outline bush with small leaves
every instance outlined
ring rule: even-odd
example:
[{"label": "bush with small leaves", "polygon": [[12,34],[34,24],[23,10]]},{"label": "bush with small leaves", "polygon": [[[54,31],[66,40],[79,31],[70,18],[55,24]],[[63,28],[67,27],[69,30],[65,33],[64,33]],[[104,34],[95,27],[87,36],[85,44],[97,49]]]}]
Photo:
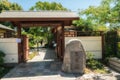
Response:
[{"label": "bush with small leaves", "polygon": [[0,76],[2,74],[5,68],[1,66],[4,64],[4,60],[5,54],[3,51],[0,51]]},{"label": "bush with small leaves", "polygon": [[97,59],[96,61],[93,57],[95,56],[93,54],[89,53],[87,53],[87,62],[86,63],[87,67],[91,68],[92,69],[103,69],[103,67],[104,69],[103,64],[101,64]]},{"label": "bush with small leaves", "polygon": [[4,70],[4,67],[0,67],[0,73],[1,75]]},{"label": "bush with small leaves", "polygon": [[2,51],[0,51],[0,64],[1,66],[4,62],[5,53]]}]

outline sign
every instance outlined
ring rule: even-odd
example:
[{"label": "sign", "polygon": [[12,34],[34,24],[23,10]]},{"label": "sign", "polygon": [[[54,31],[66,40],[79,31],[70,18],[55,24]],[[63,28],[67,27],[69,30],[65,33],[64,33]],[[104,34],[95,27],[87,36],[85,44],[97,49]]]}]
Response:
[{"label": "sign", "polygon": [[17,43],[21,43],[21,39],[19,38],[17,38],[16,41]]}]

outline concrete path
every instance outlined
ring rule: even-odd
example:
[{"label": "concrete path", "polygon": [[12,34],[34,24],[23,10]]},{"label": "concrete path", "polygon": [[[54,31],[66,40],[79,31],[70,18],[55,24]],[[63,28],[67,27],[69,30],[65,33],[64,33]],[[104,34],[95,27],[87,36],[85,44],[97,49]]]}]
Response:
[{"label": "concrete path", "polygon": [[27,62],[29,63],[22,63],[20,64],[9,72],[8,74],[4,76],[1,80],[75,80],[77,76],[77,74],[71,74],[65,73],[61,71],[61,65],[62,65],[61,61],[57,60],[56,55],[55,57],[55,52],[53,50],[47,49],[42,49],[39,53],[39,55],[38,55],[31,60]]}]

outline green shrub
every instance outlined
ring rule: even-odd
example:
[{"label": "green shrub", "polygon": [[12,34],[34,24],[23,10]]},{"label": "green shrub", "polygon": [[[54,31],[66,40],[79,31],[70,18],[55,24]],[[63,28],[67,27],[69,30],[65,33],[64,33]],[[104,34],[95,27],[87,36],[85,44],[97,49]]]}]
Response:
[{"label": "green shrub", "polygon": [[4,67],[0,67],[0,73],[1,75],[4,70]]},{"label": "green shrub", "polygon": [[104,54],[105,58],[103,59],[106,59],[108,57],[113,57],[117,56],[117,44],[118,38],[117,31],[111,30],[105,33],[105,46],[104,44],[105,52],[105,56]]},{"label": "green shrub", "polygon": [[13,67],[0,67],[0,78],[1,78],[9,72]]},{"label": "green shrub", "polygon": [[2,74],[5,69],[5,68],[1,66],[4,62],[4,59],[3,59],[5,56],[4,52],[0,51],[0,76]]},{"label": "green shrub", "polygon": [[95,69],[103,69],[104,68],[102,64],[97,60],[96,61],[93,57],[95,56],[93,54],[89,53],[87,53],[87,62],[86,63],[87,67],[88,67],[94,70]]},{"label": "green shrub", "polygon": [[5,53],[2,51],[0,51],[0,64],[1,66],[4,62]]}]

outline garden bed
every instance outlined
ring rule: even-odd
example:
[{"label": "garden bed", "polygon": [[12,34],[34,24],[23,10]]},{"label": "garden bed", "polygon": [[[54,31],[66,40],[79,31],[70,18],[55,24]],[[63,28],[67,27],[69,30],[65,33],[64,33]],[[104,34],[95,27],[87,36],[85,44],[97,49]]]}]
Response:
[{"label": "garden bed", "polygon": [[28,61],[29,60],[33,59],[37,54],[38,56],[38,52],[36,51],[29,53],[28,57]]}]

